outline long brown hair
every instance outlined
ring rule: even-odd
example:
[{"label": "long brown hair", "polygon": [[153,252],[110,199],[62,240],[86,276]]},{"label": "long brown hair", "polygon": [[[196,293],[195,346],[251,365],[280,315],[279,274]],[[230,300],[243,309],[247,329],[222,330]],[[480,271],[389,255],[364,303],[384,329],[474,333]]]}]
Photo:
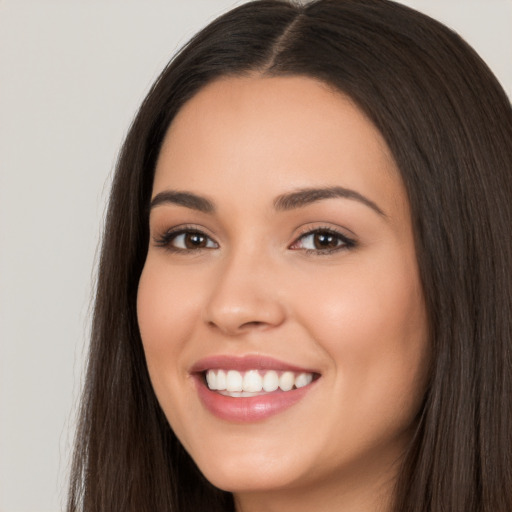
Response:
[{"label": "long brown hair", "polygon": [[512,111],[509,99],[485,64],[461,38],[437,22],[406,7],[386,0],[320,0],[301,6],[281,1],[264,0],[246,3],[214,21],[189,42],[162,73],[141,106],[122,148],[112,189],[103,240],[87,376],[76,443],[68,511],[98,512],[233,511],[232,496],[215,488],[206,481],[174,435],[157,402],[149,380],[137,324],[136,305],[137,288],[148,245],[148,212],[155,162],[164,136],[177,111],[203,86],[221,76],[259,72],[264,75],[303,75],[320,79],[351,97],[383,133],[401,173],[410,201],[420,272],[427,309],[433,358],[429,386],[396,487],[395,512],[510,512],[512,508],[512,284]]}]

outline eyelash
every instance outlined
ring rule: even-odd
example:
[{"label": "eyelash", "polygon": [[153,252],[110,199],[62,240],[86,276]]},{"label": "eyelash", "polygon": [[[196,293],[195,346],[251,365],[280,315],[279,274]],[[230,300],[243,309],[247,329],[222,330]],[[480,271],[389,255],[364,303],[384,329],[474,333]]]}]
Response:
[{"label": "eyelash", "polygon": [[[302,250],[305,254],[312,255],[325,255],[354,248],[357,244],[356,241],[348,237],[336,230],[330,227],[319,227],[312,229],[308,229],[301,233],[289,247],[292,250]],[[165,248],[167,250],[174,253],[189,253],[218,248],[218,244],[209,236],[200,229],[194,226],[181,226],[178,228],[174,228],[167,231],[160,236],[154,238],[156,246]],[[337,247],[324,249],[302,249],[293,247],[306,238],[321,234],[335,237],[338,243]],[[205,238],[209,242],[213,242],[216,247],[179,248],[171,245],[180,235],[197,235]]]},{"label": "eyelash", "polygon": [[[178,248],[173,246],[172,242],[176,240],[180,235],[198,235],[205,238],[210,241],[213,241],[212,238],[196,227],[191,225],[187,225],[176,228],[172,228],[165,232],[160,236],[155,238],[155,243],[158,247],[162,247],[174,253],[187,253],[200,251],[206,249],[212,249],[209,247],[199,247],[194,249]],[[216,242],[214,242],[217,246]]]},{"label": "eyelash", "polygon": [[[318,227],[316,228],[304,230],[291,245],[290,247],[292,247],[305,238],[321,234],[334,237],[339,243],[336,247],[324,249],[302,249],[306,254],[317,255],[326,255],[354,248],[357,244],[355,240],[350,238],[338,231],[330,227]],[[296,251],[300,249],[292,249]]]}]

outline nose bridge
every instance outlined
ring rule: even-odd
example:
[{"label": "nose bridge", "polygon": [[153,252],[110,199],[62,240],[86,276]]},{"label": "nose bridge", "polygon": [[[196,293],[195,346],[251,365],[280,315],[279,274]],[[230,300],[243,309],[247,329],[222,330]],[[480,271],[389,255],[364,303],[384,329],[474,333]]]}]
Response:
[{"label": "nose bridge", "polygon": [[276,282],[277,278],[277,266],[268,251],[258,250],[254,247],[247,246],[234,251],[234,249],[224,256],[219,264],[215,278],[211,286],[211,292],[205,306],[204,319],[211,326],[217,328],[225,334],[234,335],[242,333],[252,329],[279,325],[284,319],[285,309],[279,296]]}]

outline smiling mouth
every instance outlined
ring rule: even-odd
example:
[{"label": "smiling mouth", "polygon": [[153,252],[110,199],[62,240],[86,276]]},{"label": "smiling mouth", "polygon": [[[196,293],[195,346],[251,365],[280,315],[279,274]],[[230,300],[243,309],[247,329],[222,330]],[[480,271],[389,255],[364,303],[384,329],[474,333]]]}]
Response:
[{"label": "smiling mouth", "polygon": [[287,392],[305,387],[310,384],[320,376],[311,372],[301,372],[251,369],[246,371],[242,371],[222,369],[209,369],[203,373],[205,383],[210,391],[215,391],[221,395],[237,398],[259,396],[277,392]]},{"label": "smiling mouth", "polygon": [[222,421],[242,424],[263,421],[283,412],[307,398],[313,391],[321,377],[321,373],[309,368],[300,367],[271,357],[256,354],[242,356],[220,355],[207,357],[196,362],[189,370],[189,374],[194,377],[195,387],[199,399],[207,411]]}]

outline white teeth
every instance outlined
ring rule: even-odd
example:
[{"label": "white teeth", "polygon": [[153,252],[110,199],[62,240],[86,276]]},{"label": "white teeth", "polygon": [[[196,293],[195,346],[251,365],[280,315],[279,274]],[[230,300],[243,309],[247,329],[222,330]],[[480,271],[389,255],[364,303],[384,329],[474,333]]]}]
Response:
[{"label": "white teeth", "polygon": [[243,390],[243,379],[241,373],[237,371],[233,370],[229,370],[227,373],[226,382],[226,390],[230,392],[239,392]]},{"label": "white teeth", "polygon": [[206,372],[206,381],[209,389],[221,392],[225,392],[231,396],[251,396],[244,393],[253,393],[257,394],[273,392],[279,389],[284,392],[289,391],[295,388],[299,388],[309,385],[313,380],[313,373],[301,373],[297,374],[291,371],[286,371],[280,374],[277,371],[271,370],[266,371],[252,370],[241,372],[234,370],[213,370],[211,369]]},{"label": "white teeth", "polygon": [[293,372],[284,372],[279,379],[279,386],[282,391],[288,391],[292,389],[294,384],[295,378]]},{"label": "white teeth", "polygon": [[267,371],[263,378],[263,388],[265,392],[272,392],[278,389],[279,385],[279,379],[278,375],[276,371],[270,370],[272,371]]},{"label": "white teeth", "polygon": [[221,390],[225,390],[226,388],[226,372],[222,370],[217,371],[217,377],[216,381],[217,389]]},{"label": "white teeth", "polygon": [[263,380],[258,371],[254,370],[246,372],[243,378],[243,391],[252,392],[260,392],[262,389],[262,380]]},{"label": "white teeth", "polygon": [[304,387],[312,382],[312,374],[304,373],[302,373],[296,377],[295,382],[295,386],[298,388]]},{"label": "white teeth", "polygon": [[206,374],[206,378],[208,386],[210,390],[216,390],[218,389],[217,384],[217,377],[214,371],[212,370],[208,370]]}]

